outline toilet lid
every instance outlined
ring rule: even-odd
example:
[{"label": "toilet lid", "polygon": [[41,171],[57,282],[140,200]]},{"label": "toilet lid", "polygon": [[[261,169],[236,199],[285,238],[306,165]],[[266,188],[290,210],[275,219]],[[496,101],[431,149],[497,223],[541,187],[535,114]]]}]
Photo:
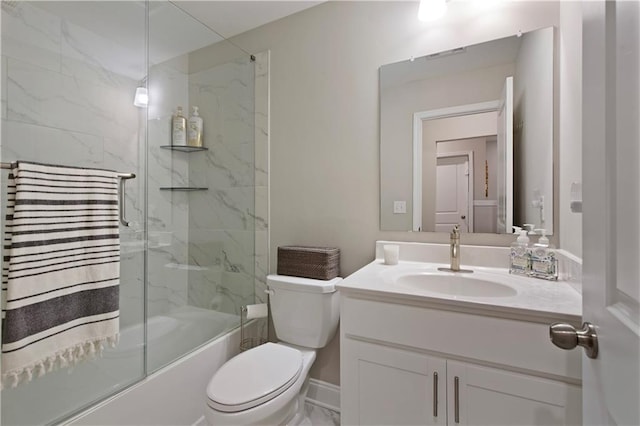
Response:
[{"label": "toilet lid", "polygon": [[207,387],[208,404],[216,410],[226,412],[235,412],[244,410],[254,407],[272,399],[284,392],[296,381],[302,371],[302,356],[301,352],[293,348],[271,343],[267,343],[237,355],[227,362],[214,374]]}]

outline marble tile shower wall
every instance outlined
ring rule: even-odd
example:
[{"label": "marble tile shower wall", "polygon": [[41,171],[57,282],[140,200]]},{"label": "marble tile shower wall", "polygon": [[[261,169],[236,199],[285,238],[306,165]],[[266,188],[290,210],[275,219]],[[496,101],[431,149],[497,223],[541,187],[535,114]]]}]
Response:
[{"label": "marble tile shower wall", "polygon": [[189,270],[188,300],[190,305],[237,314],[241,305],[254,303],[255,234],[256,226],[255,202],[254,129],[254,72],[249,57],[191,74],[189,80],[189,104],[198,106],[204,122],[204,140],[208,151],[193,153],[190,158],[189,179],[193,186],[208,187],[207,191],[191,193],[189,203],[189,264],[200,266]]},{"label": "marble tile shower wall", "polygon": [[[47,11],[30,2],[17,2],[13,9],[2,11],[1,101],[2,135],[0,142],[1,161],[11,161],[21,159],[51,163],[104,168],[136,173],[140,178],[127,183],[127,217],[139,225],[122,230],[122,326],[142,321],[144,290],[142,230],[144,207],[144,168],[147,154],[149,246],[148,315],[159,315],[186,304],[236,313],[239,305],[255,302],[267,301],[263,292],[268,268],[267,206],[267,54],[258,54],[254,72],[247,59],[189,75],[186,55],[152,66],[148,76],[149,92],[153,101],[148,110],[148,123],[144,111],[132,105],[134,89],[145,74],[145,64],[121,62],[122,53],[131,58],[144,58],[144,33],[140,32],[139,47],[123,46]],[[204,153],[185,153],[160,149],[161,145],[170,145],[170,117],[176,105],[199,105],[205,122],[205,143],[209,150]],[[166,186],[186,186],[190,184],[209,187],[209,191],[192,193],[158,190]],[[148,131],[148,155],[145,142]]]},{"label": "marble tile shower wall", "polygon": [[148,150],[149,154],[148,169],[149,188],[148,193],[148,218],[149,240],[148,267],[148,315],[153,316],[168,313],[173,309],[187,304],[189,221],[189,193],[176,191],[160,190],[161,187],[184,187],[189,185],[189,159],[192,154],[168,150],[160,147],[171,144],[171,118],[175,108],[179,105],[186,109],[188,102],[188,91],[187,56],[181,56],[149,68],[148,88],[151,101],[148,110]]},{"label": "marble tile shower wall", "polygon": [[[144,73],[144,62],[123,64],[112,54],[127,49],[132,53],[137,47],[116,45],[110,40],[44,10],[29,2],[12,2],[2,7],[2,134],[1,143],[2,161],[27,160],[66,165],[106,168],[143,175],[144,151],[141,147],[144,136],[144,114],[131,103],[137,81]],[[143,295],[143,252],[140,246],[140,228],[122,229],[122,295],[121,320],[123,325],[141,321],[143,313],[140,308]],[[128,183],[127,202],[128,219],[142,224],[142,178]],[[144,34],[141,31],[137,55],[132,57],[144,58]],[[3,198],[7,188],[2,188]]]}]

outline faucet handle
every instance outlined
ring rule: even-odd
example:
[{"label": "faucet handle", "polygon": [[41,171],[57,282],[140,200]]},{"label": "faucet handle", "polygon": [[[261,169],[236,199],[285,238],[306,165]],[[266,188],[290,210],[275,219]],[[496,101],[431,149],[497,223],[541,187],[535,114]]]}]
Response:
[{"label": "faucet handle", "polygon": [[451,237],[454,238],[458,238],[460,235],[460,229],[458,224],[455,224],[451,232]]}]

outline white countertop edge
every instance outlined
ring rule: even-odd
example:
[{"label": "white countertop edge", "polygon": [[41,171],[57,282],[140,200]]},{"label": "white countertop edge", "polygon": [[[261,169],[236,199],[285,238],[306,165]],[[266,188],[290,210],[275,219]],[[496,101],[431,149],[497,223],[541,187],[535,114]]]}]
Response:
[{"label": "white countertop edge", "polygon": [[355,298],[389,303],[451,311],[521,321],[548,324],[555,322],[567,322],[579,327],[582,322],[582,316],[568,313],[563,313],[529,310],[521,308],[491,305],[468,301],[444,299],[437,297],[406,295],[377,290],[350,288],[352,287],[336,286],[342,295]]},{"label": "white countertop edge", "polygon": [[[532,286],[564,286],[558,288],[568,299],[566,303],[559,303],[557,309],[551,311],[546,300],[547,307],[536,307],[536,301],[523,298],[519,299],[507,298],[476,299],[468,298],[459,299],[441,295],[389,288],[378,275],[387,268],[395,267],[384,264],[382,259],[376,259],[348,277],[335,287],[344,295],[365,298],[371,298],[392,303],[406,304],[475,313],[513,319],[547,323],[551,321],[566,321],[577,324],[581,321],[581,295],[569,283],[562,281],[552,282],[530,278],[526,278]],[[443,263],[400,261],[400,267],[409,268],[422,265],[432,267],[447,266]],[[497,268],[475,266],[479,270],[491,271]],[[508,272],[502,268],[498,268],[503,273]],[[531,306],[520,306],[527,303]]]}]

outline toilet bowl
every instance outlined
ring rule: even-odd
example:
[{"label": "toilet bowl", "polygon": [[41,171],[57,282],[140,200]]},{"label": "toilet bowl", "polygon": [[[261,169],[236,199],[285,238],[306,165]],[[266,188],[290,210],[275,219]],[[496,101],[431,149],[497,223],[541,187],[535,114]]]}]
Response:
[{"label": "toilet bowl", "polygon": [[[214,375],[207,388],[207,402],[208,408],[206,418],[209,425],[249,425],[256,424],[267,425],[300,424],[302,419],[294,419],[301,410],[300,404],[305,404],[299,397],[303,387],[308,386],[308,372],[316,357],[315,351],[302,348],[294,348],[282,344],[268,343],[234,357]],[[234,360],[239,361],[229,365]]]},{"label": "toilet bowl", "polygon": [[316,349],[324,347],[335,334],[339,319],[339,301],[335,285],[341,278],[325,281],[294,277],[271,275],[266,279],[271,295],[271,309],[274,326],[279,343],[267,343],[242,353],[226,362],[212,377],[207,387],[207,404],[205,417],[209,425],[293,425],[310,424],[304,413],[304,402],[308,388],[308,373],[316,357]]}]

